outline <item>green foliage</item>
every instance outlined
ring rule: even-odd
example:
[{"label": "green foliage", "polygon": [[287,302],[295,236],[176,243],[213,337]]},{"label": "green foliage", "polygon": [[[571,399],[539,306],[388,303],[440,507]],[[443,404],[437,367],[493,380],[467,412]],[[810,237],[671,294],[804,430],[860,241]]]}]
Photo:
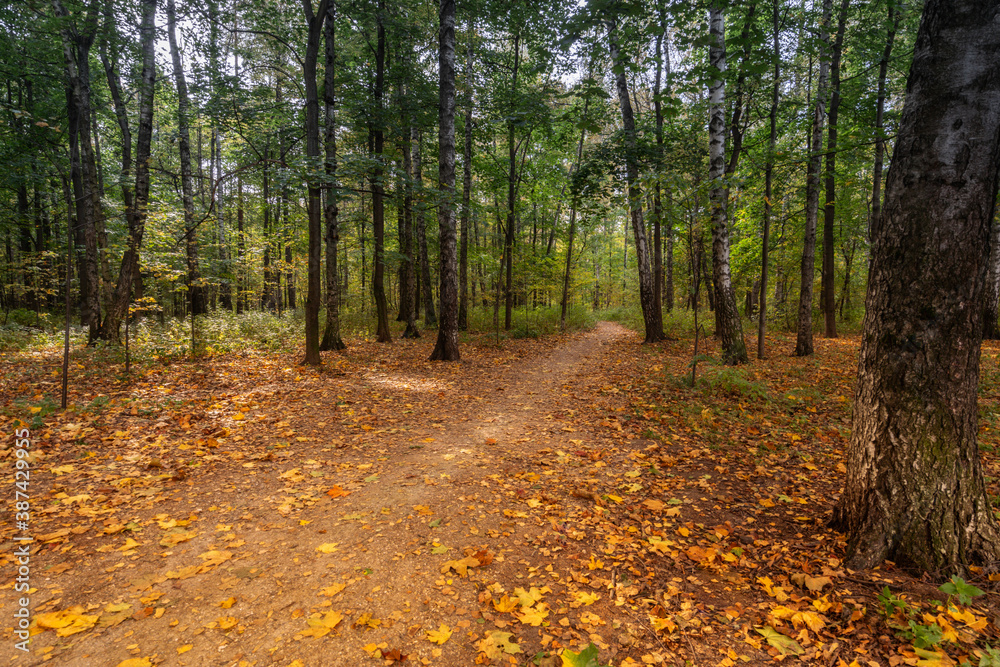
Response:
[{"label": "green foliage", "polygon": [[717,395],[723,394],[737,399],[766,401],[770,399],[768,388],[764,385],[748,378],[750,372],[749,368],[739,367],[714,366],[705,370],[697,381],[699,386],[703,388],[705,392]]},{"label": "green foliage", "polygon": [[901,637],[912,641],[914,647],[921,649],[928,649],[933,647],[940,642],[943,636],[943,630],[936,624],[932,624],[928,626],[916,623],[913,619],[908,621],[909,629],[901,633]]},{"label": "green foliage", "polygon": [[882,591],[876,598],[881,606],[880,611],[887,619],[893,617],[898,611],[908,615],[910,612],[909,606],[904,599],[896,596],[892,593],[888,586],[885,586]]},{"label": "green foliage", "polygon": [[966,606],[971,604],[974,597],[983,596],[985,592],[973,585],[967,583],[959,576],[953,575],[950,580],[939,587],[940,590],[951,597],[955,597],[959,603]]},{"label": "green foliage", "polygon": [[590,642],[587,647],[579,652],[575,652],[565,648],[561,655],[563,667],[607,667],[600,665],[598,660],[599,650],[597,646]]}]

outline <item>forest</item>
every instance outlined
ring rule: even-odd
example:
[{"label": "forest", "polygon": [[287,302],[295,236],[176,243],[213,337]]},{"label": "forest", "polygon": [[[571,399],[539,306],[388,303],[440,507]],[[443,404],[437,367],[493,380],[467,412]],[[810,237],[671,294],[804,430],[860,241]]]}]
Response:
[{"label": "forest", "polygon": [[14,510],[0,520],[13,588],[31,596],[2,602],[14,619],[0,654],[84,665],[225,664],[340,665],[388,663],[624,666],[646,664],[974,665],[1000,667],[1000,346],[1000,226],[996,218],[1000,164],[1000,5],[972,0],[840,0],[466,0],[25,0],[0,6],[0,162],[0,425],[14,436],[0,451],[0,470],[13,481]]}]

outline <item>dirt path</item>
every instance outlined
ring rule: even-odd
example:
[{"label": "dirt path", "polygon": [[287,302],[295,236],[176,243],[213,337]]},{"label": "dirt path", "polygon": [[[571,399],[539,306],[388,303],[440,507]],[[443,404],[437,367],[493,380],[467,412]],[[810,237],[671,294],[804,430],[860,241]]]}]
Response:
[{"label": "dirt path", "polygon": [[[51,630],[33,637],[31,657],[3,648],[20,665],[52,660],[66,666],[115,665],[131,656],[176,665],[356,665],[380,655],[439,665],[472,665],[488,632],[513,631],[525,650],[552,646],[547,621],[528,626],[490,613],[490,599],[514,599],[515,589],[556,589],[564,580],[533,565],[546,522],[528,520],[530,510],[546,501],[528,498],[544,479],[518,465],[524,455],[582,443],[575,429],[554,416],[609,343],[633,334],[615,324],[603,323],[541,357],[529,356],[490,375],[470,377],[461,366],[435,366],[423,375],[376,367],[345,382],[355,390],[355,401],[334,410],[277,387],[260,389],[263,399],[279,399],[287,416],[272,425],[292,442],[255,456],[239,453],[253,437],[231,436],[213,454],[213,475],[174,481],[131,515],[128,532],[90,530],[74,540],[73,522],[35,557],[49,569],[37,594],[36,613],[73,610],[48,623],[98,624],[87,632],[59,637]],[[390,429],[369,426],[370,438],[347,440],[339,432],[355,410],[375,411],[380,400],[395,403],[423,394],[433,394],[436,401]],[[548,603],[548,590],[528,610],[568,612],[565,601]],[[431,643],[427,630],[453,632],[443,644]],[[135,443],[123,457],[146,459],[145,447]],[[508,510],[512,483],[523,508]],[[97,489],[113,499],[113,489]]]}]

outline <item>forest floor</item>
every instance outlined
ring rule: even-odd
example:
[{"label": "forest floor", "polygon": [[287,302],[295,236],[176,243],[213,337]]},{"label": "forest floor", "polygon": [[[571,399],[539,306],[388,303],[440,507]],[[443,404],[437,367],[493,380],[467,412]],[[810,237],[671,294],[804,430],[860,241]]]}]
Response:
[{"label": "forest floor", "polygon": [[[277,353],[242,353],[149,366],[130,380],[86,349],[75,355],[70,412],[49,411],[58,390],[60,359],[57,351],[0,355],[0,423],[4,434],[31,425],[30,529],[14,530],[14,442],[5,434],[0,469],[10,498],[1,521],[0,655],[18,665],[226,665],[337,666],[377,664],[472,665],[761,665],[779,661],[815,665],[985,665],[1000,633],[998,575],[986,575],[950,590],[887,565],[873,572],[853,572],[842,566],[843,536],[825,527],[842,484],[858,338],[817,339],[814,358],[792,358],[790,337],[769,337],[771,359],[733,370],[700,363],[698,385],[689,387],[692,339],[642,346],[636,333],[602,322],[586,333],[496,343],[487,335],[468,337],[460,364],[428,363],[434,335],[388,345],[354,341],[315,370]],[[998,496],[997,345],[984,346],[982,438],[992,497]],[[30,534],[31,651],[16,650],[16,536]]]}]

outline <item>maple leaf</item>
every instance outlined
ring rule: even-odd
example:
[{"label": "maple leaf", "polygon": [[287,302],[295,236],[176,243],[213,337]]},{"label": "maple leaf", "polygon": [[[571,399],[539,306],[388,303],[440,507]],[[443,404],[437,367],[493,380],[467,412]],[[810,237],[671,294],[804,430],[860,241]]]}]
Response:
[{"label": "maple leaf", "polygon": [[342,489],[338,484],[334,486],[325,493],[331,498],[337,498],[347,496],[352,492]]},{"label": "maple leaf", "polygon": [[442,574],[447,574],[450,569],[454,569],[457,574],[461,577],[467,577],[467,569],[471,567],[478,567],[482,563],[473,556],[468,556],[462,559],[447,561],[442,565],[440,570]]},{"label": "maple leaf", "polygon": [[322,553],[327,554],[333,553],[337,551],[337,547],[339,543],[326,543],[317,547],[316,550]]},{"label": "maple leaf", "polygon": [[340,623],[344,615],[338,612],[331,611],[324,614],[314,613],[307,619],[308,629],[297,633],[303,636],[310,636],[318,638],[325,636]]},{"label": "maple leaf", "polygon": [[212,550],[201,554],[198,556],[204,560],[203,567],[210,567],[215,566],[227,561],[232,557],[232,553],[218,550]]},{"label": "maple leaf", "polygon": [[518,654],[523,652],[520,646],[516,643],[511,641],[512,633],[499,631],[490,631],[477,645],[478,649],[484,653],[490,660],[502,660],[505,654],[513,655]]},{"label": "maple leaf", "polygon": [[153,664],[149,658],[144,657],[140,658],[131,658],[123,661],[118,664],[117,667],[153,667]]},{"label": "maple leaf", "polygon": [[429,630],[426,632],[428,641],[440,645],[444,644],[452,636],[452,631],[447,625],[441,624],[438,630]]},{"label": "maple leaf", "polygon": [[58,637],[65,637],[91,629],[98,621],[100,617],[96,615],[89,615],[83,614],[84,608],[80,606],[75,606],[69,609],[41,614],[35,617],[35,624],[37,628],[55,630]]},{"label": "maple leaf", "polygon": [[544,604],[540,604],[536,607],[524,608],[518,616],[521,623],[535,627],[543,625],[549,625],[543,620],[550,614]]},{"label": "maple leaf", "polygon": [[499,600],[494,600],[493,604],[496,610],[502,613],[508,613],[517,608],[519,602],[515,599],[510,599],[506,594]]},{"label": "maple leaf", "polygon": [[588,606],[595,603],[600,599],[600,595],[596,593],[589,593],[580,591],[575,594],[573,603],[570,605],[574,607],[584,606]]},{"label": "maple leaf", "polygon": [[526,608],[533,606],[537,602],[541,600],[544,594],[552,591],[546,586],[540,589],[536,587],[531,587],[528,591],[519,587],[514,589],[514,594],[517,598],[521,607]]}]

